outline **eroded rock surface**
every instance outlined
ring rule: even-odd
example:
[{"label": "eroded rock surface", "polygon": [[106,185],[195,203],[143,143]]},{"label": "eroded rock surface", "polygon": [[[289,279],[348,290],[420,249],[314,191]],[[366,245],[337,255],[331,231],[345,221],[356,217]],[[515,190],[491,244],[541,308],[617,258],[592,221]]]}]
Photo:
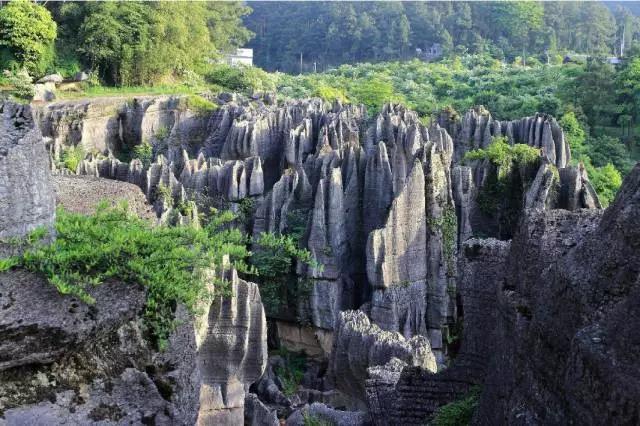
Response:
[{"label": "eroded rock surface", "polygon": [[40,130],[34,120],[31,106],[0,101],[0,258],[13,254],[18,250],[20,244],[13,244],[11,240],[23,238],[30,232],[40,227],[45,227],[48,231],[52,231],[55,214],[55,203],[50,168]]},{"label": "eroded rock surface", "polygon": [[433,373],[437,370],[436,361],[428,341],[424,336],[415,336],[410,339],[406,340],[398,333],[381,330],[377,325],[371,323],[366,314],[360,311],[346,311],[341,313],[330,362],[331,375],[338,389],[356,399],[363,399],[365,381],[367,377],[367,367],[386,364],[394,358],[405,362],[410,365],[418,366]]},{"label": "eroded rock surface", "polygon": [[638,233],[640,196],[640,164],[626,178],[615,201],[602,215],[584,210],[574,213],[556,211],[533,213],[522,223],[520,231],[514,240],[507,264],[508,272],[506,282],[499,294],[497,347],[476,419],[477,424],[559,424],[577,421],[586,424],[634,424],[640,417],[637,402],[640,397],[640,374],[637,358],[640,348],[635,330],[640,323],[634,307],[640,299],[640,250]]}]

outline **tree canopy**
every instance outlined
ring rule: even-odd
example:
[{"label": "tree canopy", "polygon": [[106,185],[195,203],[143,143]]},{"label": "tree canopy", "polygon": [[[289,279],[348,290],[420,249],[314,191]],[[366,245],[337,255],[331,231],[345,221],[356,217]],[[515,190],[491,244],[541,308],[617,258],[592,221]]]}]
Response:
[{"label": "tree canopy", "polygon": [[48,10],[41,6],[27,0],[17,0],[11,2],[0,10],[0,58],[7,62],[10,67],[23,67],[32,73],[38,73],[43,71],[53,59],[52,47],[57,33],[57,26]]}]

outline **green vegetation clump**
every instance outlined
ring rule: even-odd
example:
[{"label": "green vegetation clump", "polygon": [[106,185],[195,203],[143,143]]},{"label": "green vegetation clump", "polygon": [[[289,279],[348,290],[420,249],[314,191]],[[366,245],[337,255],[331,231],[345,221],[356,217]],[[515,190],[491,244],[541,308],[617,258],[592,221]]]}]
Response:
[{"label": "green vegetation clump", "polygon": [[322,266],[316,261],[308,250],[299,248],[297,238],[292,235],[278,235],[267,233],[263,233],[255,240],[260,249],[253,251],[250,261],[251,265],[255,267],[257,272],[257,279],[260,286],[261,295],[267,314],[278,315],[286,307],[289,300],[296,300],[308,292],[309,282],[299,281],[295,275],[293,268],[296,260],[306,264],[315,269],[321,270]]},{"label": "green vegetation clump", "polygon": [[239,66],[232,66],[224,64],[215,64],[205,75],[205,80],[210,83],[230,91],[245,93],[262,92],[275,90],[275,85],[276,75],[268,73],[259,68],[241,65]]},{"label": "green vegetation clump", "polygon": [[153,227],[145,221],[131,214],[125,203],[112,208],[102,202],[95,214],[87,216],[58,210],[55,224],[56,238],[52,244],[35,244],[22,255],[0,265],[2,270],[17,266],[42,274],[60,293],[75,295],[88,304],[96,303],[87,289],[111,279],[146,286],[147,296],[144,314],[145,324],[154,340],[161,349],[174,326],[173,310],[176,303],[181,303],[194,312],[199,302],[212,297],[208,284],[215,284],[216,291],[224,292],[224,284],[206,275],[213,268],[221,268],[223,255],[229,255],[232,265],[240,271],[250,272],[251,268],[244,261],[249,256],[245,246],[246,238],[236,229],[222,229],[224,225],[234,218],[231,214],[221,214],[211,220],[206,228],[200,229],[193,227]]},{"label": "green vegetation clump", "polygon": [[283,360],[284,366],[276,366],[275,371],[283,386],[282,392],[288,397],[295,395],[302,380],[304,373],[307,360],[303,352],[297,353],[282,348],[277,351],[277,353]]},{"label": "green vegetation clump", "polygon": [[333,426],[333,423],[323,419],[321,419],[312,415],[307,412],[306,411],[303,415],[303,426]]},{"label": "green vegetation clump", "polygon": [[313,97],[318,97],[322,99],[327,102],[333,102],[338,101],[342,103],[348,103],[348,98],[342,90],[328,86],[322,85],[317,87],[312,94]]},{"label": "green vegetation clump", "polygon": [[52,62],[54,57],[53,44],[57,34],[57,26],[48,10],[37,3],[25,0],[14,0],[0,8],[0,58],[3,65],[8,68],[18,69],[25,68],[32,74],[38,75],[43,73]]},{"label": "green vegetation clump", "polygon": [[64,148],[61,157],[61,161],[64,167],[73,172],[77,171],[78,166],[82,160],[84,160],[86,154],[85,151],[81,145],[78,145]]},{"label": "green vegetation clump", "polygon": [[142,163],[144,168],[149,167],[153,159],[153,148],[149,141],[145,140],[141,144],[134,147],[133,150],[133,158],[139,159]]},{"label": "green vegetation clump", "polygon": [[457,245],[457,218],[454,207],[450,207],[445,209],[440,217],[436,218],[428,218],[428,223],[432,230],[441,232],[443,240],[443,249],[445,260],[447,267],[447,273],[452,277],[455,273],[455,253]]},{"label": "green vegetation clump", "polygon": [[509,145],[505,137],[495,138],[487,148],[474,150],[466,153],[463,162],[487,160],[494,165],[478,195],[477,199],[480,210],[487,215],[497,218],[501,229],[501,236],[508,238],[515,225],[522,207],[522,189],[533,177],[540,160],[540,149],[523,144]]},{"label": "green vegetation clump", "polygon": [[463,426],[471,424],[472,417],[477,407],[481,391],[477,386],[471,390],[467,396],[462,399],[447,404],[438,408],[432,420],[428,425],[435,426]]},{"label": "green vegetation clump", "polygon": [[214,111],[219,107],[216,104],[200,95],[190,95],[180,100],[184,109],[188,109],[193,111],[197,114],[201,115],[205,115]]},{"label": "green vegetation clump", "polygon": [[505,137],[493,138],[491,144],[485,149],[478,149],[467,152],[464,157],[463,161],[468,162],[478,160],[488,160],[499,169],[499,173],[508,173],[513,165],[529,165],[538,161],[540,157],[540,149],[529,146],[525,144],[518,144],[510,145]]}]

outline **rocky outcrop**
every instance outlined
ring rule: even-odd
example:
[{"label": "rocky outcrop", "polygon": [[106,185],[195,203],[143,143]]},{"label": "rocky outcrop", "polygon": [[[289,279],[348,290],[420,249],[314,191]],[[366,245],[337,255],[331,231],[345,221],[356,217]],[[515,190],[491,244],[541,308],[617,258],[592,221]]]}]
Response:
[{"label": "rocky outcrop", "polygon": [[20,247],[19,240],[37,228],[44,227],[51,233],[55,214],[55,200],[50,178],[49,164],[40,131],[34,120],[31,106],[5,102],[0,102],[0,167],[0,258],[16,253]]},{"label": "rocky outcrop", "polygon": [[638,204],[640,200],[640,166],[637,165],[626,179],[615,201],[602,216],[592,211],[566,212],[558,211],[533,213],[524,221],[513,243],[507,264],[508,272],[503,289],[499,292],[497,348],[476,418],[477,423],[563,424],[578,420],[585,424],[634,424],[640,416],[636,402],[640,396],[639,366],[637,362],[638,344],[636,329],[640,323],[633,307],[640,301],[640,262],[637,230],[640,219]]},{"label": "rocky outcrop", "polygon": [[[0,273],[0,300],[3,311],[0,330],[0,418],[12,424],[32,424],[33,419],[42,419],[39,424],[59,424],[65,418],[83,424],[101,420],[143,422],[151,421],[162,424],[234,425],[243,423],[245,390],[262,375],[266,365],[266,322],[257,286],[238,279],[234,271],[226,273],[230,288],[230,297],[217,297],[196,319],[181,306],[176,313],[180,325],[170,336],[167,351],[157,352],[145,341],[141,320],[145,299],[144,289],[112,281],[88,290],[97,303],[89,306],[70,296],[61,296],[54,287],[35,275],[19,270]],[[38,310],[31,309],[35,300]]]},{"label": "rocky outcrop", "polygon": [[377,425],[410,424],[421,424],[433,414],[438,407],[463,396],[475,385],[483,383],[495,340],[493,335],[496,321],[497,289],[505,278],[505,260],[509,252],[510,243],[493,239],[469,239],[462,247],[459,268],[458,292],[462,302],[460,314],[463,318],[462,335],[455,335],[456,330],[448,330],[450,341],[460,340],[461,346],[451,365],[436,374],[424,369],[405,365],[396,360],[384,366],[369,369],[369,378],[366,382],[367,403],[372,415],[373,422]]},{"label": "rocky outcrop", "polygon": [[130,151],[133,147],[147,141],[153,142],[158,153],[162,153],[172,161],[180,162],[183,148],[195,155],[199,152],[193,147],[200,144],[207,134],[207,117],[187,108],[185,98],[178,96],[148,96],[130,99],[116,97],[96,98],[79,101],[67,101],[44,104],[38,111],[40,129],[47,142],[52,158],[58,160],[63,151],[69,147],[80,146],[85,153],[100,153],[105,155],[111,152],[117,153]]},{"label": "rocky outcrop", "polygon": [[200,406],[197,425],[237,425],[243,423],[245,394],[250,384],[258,380],[264,371],[267,363],[266,320],[257,285],[239,279],[234,269],[225,273],[232,297],[218,296],[211,305],[205,306],[203,314],[196,322],[197,370],[202,381],[199,391]]},{"label": "rocky outcrop", "polygon": [[314,403],[301,409],[296,411],[286,419],[286,426],[303,426],[311,422],[325,422],[332,425],[341,426],[363,426],[369,423],[367,414],[361,411],[347,411],[337,410],[320,403]]},{"label": "rocky outcrop", "polygon": [[554,118],[546,114],[537,114],[533,116],[511,121],[500,121],[493,119],[490,113],[482,105],[468,110],[459,122],[449,117],[441,116],[440,119],[446,127],[455,133],[455,161],[459,162],[463,158],[465,153],[471,150],[485,148],[489,145],[495,137],[506,137],[510,144],[520,143],[541,149],[543,155],[548,161],[559,169],[568,166],[570,159],[570,148],[564,137],[562,129]]},{"label": "rocky outcrop", "polygon": [[340,314],[330,361],[331,376],[337,388],[353,398],[362,400],[365,394],[364,387],[367,377],[367,369],[371,366],[383,365],[395,358],[410,365],[415,365],[432,372],[437,371],[436,361],[428,341],[424,336],[415,336],[410,339],[406,340],[397,332],[384,331],[370,321],[366,314],[360,311],[345,311]]}]

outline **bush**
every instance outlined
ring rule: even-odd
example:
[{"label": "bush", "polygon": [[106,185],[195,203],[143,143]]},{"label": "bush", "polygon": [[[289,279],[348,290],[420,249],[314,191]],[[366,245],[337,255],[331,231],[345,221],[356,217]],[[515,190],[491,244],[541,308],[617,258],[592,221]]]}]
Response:
[{"label": "bush", "polygon": [[81,145],[76,145],[64,149],[61,156],[61,161],[64,167],[75,173],[80,163],[85,157],[85,151]]},{"label": "bush", "polygon": [[284,360],[284,367],[278,366],[275,368],[275,372],[282,383],[282,392],[288,397],[295,395],[302,380],[304,374],[306,363],[306,356],[302,353],[291,352],[281,347],[277,354]]},{"label": "bush", "polygon": [[259,91],[271,91],[275,90],[275,76],[266,72],[260,68],[245,66],[232,66],[224,64],[216,64],[205,76],[206,81],[226,89],[234,92],[251,93]]},{"label": "bush", "polygon": [[433,426],[464,426],[470,424],[475,410],[477,407],[480,394],[480,389],[476,387],[472,389],[466,397],[460,400],[452,402],[438,408],[434,415],[433,419],[429,424]]},{"label": "bush", "polygon": [[[145,140],[142,144],[138,145],[133,148],[133,157],[139,159],[142,163],[145,168],[150,165],[153,159],[153,147],[149,142]],[[165,129],[165,133],[167,128],[160,128]]]},{"label": "bush", "polygon": [[21,66],[25,68],[31,73],[37,75],[42,75],[53,61],[54,56],[53,43],[57,34],[57,27],[50,13],[45,7],[33,2],[25,0],[12,1],[0,8],[0,47],[5,46]]},{"label": "bush", "polygon": [[619,171],[610,163],[606,164],[605,166],[596,168],[590,162],[586,161],[584,162],[589,179],[596,192],[603,207],[607,207],[614,199],[622,183],[622,177]]},{"label": "bush", "polygon": [[10,94],[19,99],[26,100],[31,100],[35,94],[35,89],[31,78],[25,68],[17,72],[5,71],[4,76],[7,82],[11,86]]}]

